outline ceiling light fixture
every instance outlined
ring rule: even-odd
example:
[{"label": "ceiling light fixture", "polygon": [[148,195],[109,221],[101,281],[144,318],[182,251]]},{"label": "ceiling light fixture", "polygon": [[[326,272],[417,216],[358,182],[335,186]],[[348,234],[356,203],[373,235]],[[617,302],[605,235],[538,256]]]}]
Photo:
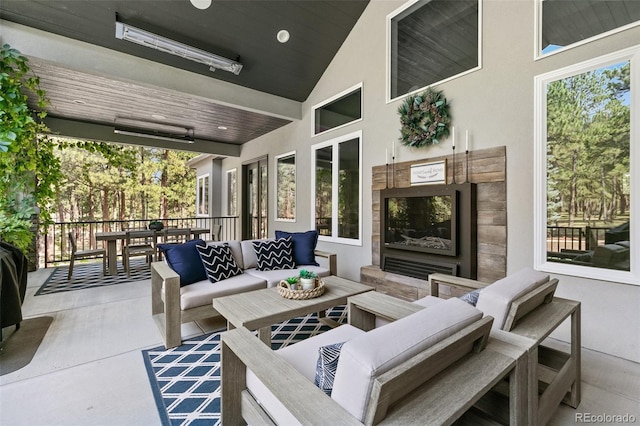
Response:
[{"label": "ceiling light fixture", "polygon": [[160,140],[183,143],[187,143],[191,144],[195,142],[193,134],[179,135],[169,134],[158,132],[149,133],[143,132],[136,130],[116,127],[114,130],[114,134],[118,134],[122,135],[153,139]]},{"label": "ceiling light fixture", "polygon": [[240,63],[170,39],[158,35],[123,23],[116,21],[116,38],[128,41],[157,50],[210,66],[210,70],[221,69],[239,75],[243,65]]},{"label": "ceiling light fixture", "polygon": [[290,33],[286,30],[280,30],[277,34],[277,40],[281,43],[287,43],[290,38]]},{"label": "ceiling light fixture", "polygon": [[190,0],[191,4],[198,9],[202,10],[206,9],[210,7],[212,3],[212,0]]}]

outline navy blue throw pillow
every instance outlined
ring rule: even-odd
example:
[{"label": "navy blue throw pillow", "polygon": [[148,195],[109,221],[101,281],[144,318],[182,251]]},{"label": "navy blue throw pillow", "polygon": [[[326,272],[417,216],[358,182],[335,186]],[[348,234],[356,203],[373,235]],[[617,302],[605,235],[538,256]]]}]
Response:
[{"label": "navy blue throw pillow", "polygon": [[279,270],[286,269],[295,269],[295,264],[292,252],[292,242],[290,238],[281,238],[283,239],[260,241],[261,240],[252,242],[257,258],[257,269],[261,271]]},{"label": "navy blue throw pillow", "polygon": [[200,281],[206,280],[207,276],[196,247],[197,244],[205,244],[204,240],[198,239],[179,244],[158,244],[157,246],[164,254],[167,263],[180,277],[180,287],[185,286]]},{"label": "navy blue throw pillow", "polygon": [[329,396],[331,396],[333,386],[341,349],[345,342],[342,342],[320,347],[316,368],[314,384]]},{"label": "navy blue throw pillow", "polygon": [[310,231],[304,232],[291,233],[283,231],[275,231],[275,235],[276,239],[291,237],[293,245],[293,257],[296,265],[311,265],[320,266],[315,260],[315,252],[314,254],[318,239],[318,233],[315,229]]},{"label": "navy blue throw pillow", "polygon": [[238,265],[231,251],[230,246],[226,243],[218,245],[207,245],[203,243],[196,246],[199,253],[209,281],[215,283],[234,276],[242,274],[242,271]]}]

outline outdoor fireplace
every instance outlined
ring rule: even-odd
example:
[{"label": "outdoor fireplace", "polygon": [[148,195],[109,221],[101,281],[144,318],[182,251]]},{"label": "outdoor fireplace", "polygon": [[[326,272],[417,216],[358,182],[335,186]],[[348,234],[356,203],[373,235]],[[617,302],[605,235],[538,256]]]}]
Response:
[{"label": "outdoor fireplace", "polygon": [[438,272],[475,279],[477,275],[476,270],[476,184],[466,183],[465,184],[416,186],[408,188],[387,189],[381,191],[381,268],[386,271],[422,279],[426,279],[430,273]]}]

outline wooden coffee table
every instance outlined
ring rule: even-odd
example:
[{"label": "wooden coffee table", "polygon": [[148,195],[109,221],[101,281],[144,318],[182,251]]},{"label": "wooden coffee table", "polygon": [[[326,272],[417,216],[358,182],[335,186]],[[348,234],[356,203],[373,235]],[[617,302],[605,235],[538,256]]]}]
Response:
[{"label": "wooden coffee table", "polygon": [[339,305],[346,304],[348,297],[374,290],[373,287],[335,276],[321,278],[325,284],[325,291],[320,297],[304,300],[295,300],[284,298],[278,293],[277,288],[271,288],[236,294],[213,299],[213,308],[227,320],[228,329],[242,327],[252,330],[258,330],[258,337],[265,343],[270,346],[271,340],[271,325],[290,319],[316,312],[322,317],[326,309]]}]

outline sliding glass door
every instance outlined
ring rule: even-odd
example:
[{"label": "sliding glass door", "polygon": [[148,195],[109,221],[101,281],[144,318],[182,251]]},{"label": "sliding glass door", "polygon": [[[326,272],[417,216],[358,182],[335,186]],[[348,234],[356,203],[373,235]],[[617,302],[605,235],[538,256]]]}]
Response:
[{"label": "sliding glass door", "polygon": [[267,158],[263,158],[247,164],[243,165],[243,233],[243,239],[255,239],[266,238],[268,233],[268,202],[267,204],[268,196],[268,165]]}]

